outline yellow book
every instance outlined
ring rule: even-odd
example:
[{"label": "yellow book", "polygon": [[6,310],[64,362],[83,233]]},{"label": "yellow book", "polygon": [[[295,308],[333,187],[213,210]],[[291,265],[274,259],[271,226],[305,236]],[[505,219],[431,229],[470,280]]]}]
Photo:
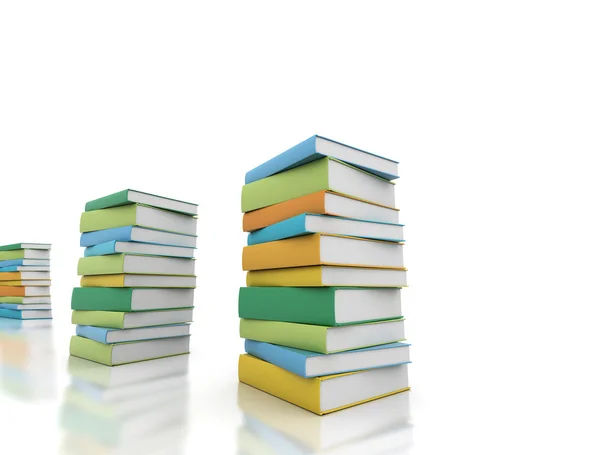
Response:
[{"label": "yellow book", "polygon": [[323,415],[404,391],[409,389],[408,382],[407,365],[403,365],[311,378],[303,378],[281,368],[252,356],[245,354],[239,357],[239,381],[322,416]]},{"label": "yellow book", "polygon": [[127,274],[111,274],[109,275],[83,275],[80,282],[82,287],[118,287],[153,288],[194,288],[196,285],[196,276],[186,276]]},{"label": "yellow book", "polygon": [[309,266],[325,264],[329,265],[404,269],[403,256],[403,244],[399,243],[328,234],[315,233],[314,234],[257,244],[244,247],[242,258],[243,270],[257,270]]},{"label": "yellow book", "polygon": [[0,281],[0,286],[51,286],[51,280],[13,280],[11,281]]},{"label": "yellow book", "polygon": [[124,287],[125,274],[118,274],[116,275],[102,275],[86,276],[82,276],[80,283],[82,287]]},{"label": "yellow book", "polygon": [[332,266],[308,266],[306,267],[294,267],[278,269],[249,271],[246,278],[247,286],[282,286],[305,287],[338,286],[369,287],[407,287],[406,269],[390,269]]}]

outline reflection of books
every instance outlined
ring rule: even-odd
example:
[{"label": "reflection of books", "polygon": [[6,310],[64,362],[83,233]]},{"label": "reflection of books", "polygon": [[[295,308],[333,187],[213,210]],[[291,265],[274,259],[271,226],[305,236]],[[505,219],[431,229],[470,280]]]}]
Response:
[{"label": "reflection of books", "polygon": [[[238,405],[244,413],[244,428],[239,435],[239,452],[251,455],[258,454],[257,450],[262,446],[264,454],[325,453],[338,453],[375,454],[383,453],[387,450],[406,448],[412,446],[412,434],[409,421],[409,393],[403,393],[384,398],[339,412],[323,416],[314,415],[243,384],[238,386]],[[269,451],[263,448],[269,446]]]},{"label": "reflection of books", "polygon": [[0,331],[7,330],[15,330],[31,328],[46,328],[52,326],[52,319],[26,320],[12,319],[4,318],[0,318]]},{"label": "reflection of books", "polygon": [[189,369],[189,354],[131,364],[127,364],[113,367],[109,367],[83,359],[71,356],[68,363],[68,370],[71,375],[87,382],[105,387],[116,387],[168,376],[182,375],[187,373]]}]

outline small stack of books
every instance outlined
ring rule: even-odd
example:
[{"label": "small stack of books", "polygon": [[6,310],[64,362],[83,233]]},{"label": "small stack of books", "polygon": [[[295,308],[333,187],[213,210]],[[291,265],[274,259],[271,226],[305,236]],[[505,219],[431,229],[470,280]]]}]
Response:
[{"label": "small stack of books", "polygon": [[243,228],[248,232],[248,246],[244,248],[242,265],[247,274],[247,287],[241,288],[239,297],[240,334],[245,340],[246,354],[239,358],[239,375],[240,381],[321,415],[409,389],[407,370],[409,359],[409,345],[404,343],[404,321],[401,308],[400,289],[406,285],[406,271],[403,260],[403,226],[398,223],[393,179],[397,178],[397,162],[318,136],[314,136],[247,173],[242,195]]},{"label": "small stack of books", "polygon": [[194,302],[194,289],[196,285],[194,250],[196,246],[197,205],[133,190],[125,190],[87,203],[80,222],[81,246],[85,248],[84,257],[79,260],[78,273],[81,277],[81,287],[73,289],[71,307],[73,311],[72,322],[77,325],[76,336],[72,337],[70,351],[72,355],[110,366],[188,353],[190,346],[189,334]]},{"label": "small stack of books", "polygon": [[[52,318],[50,291],[50,244],[30,243],[18,243],[0,247],[0,318],[6,318],[24,320],[47,320]],[[48,321],[32,322],[33,326],[48,325]]]}]

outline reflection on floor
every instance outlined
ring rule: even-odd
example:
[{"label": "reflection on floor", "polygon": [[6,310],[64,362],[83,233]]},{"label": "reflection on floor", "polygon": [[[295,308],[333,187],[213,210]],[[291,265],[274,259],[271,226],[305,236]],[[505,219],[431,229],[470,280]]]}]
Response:
[{"label": "reflection on floor", "polygon": [[0,318],[0,387],[5,395],[24,401],[36,401],[52,399],[56,393],[56,373],[53,331],[51,326],[28,328],[23,322],[36,322]]},{"label": "reflection on floor", "polygon": [[146,455],[183,454],[188,420],[189,385],[188,381],[189,355],[184,355],[113,367],[106,366],[75,357],[70,357],[68,366],[71,377],[71,384],[65,391],[60,414],[60,425],[64,433],[60,454],[68,455],[122,454],[127,455],[142,454]]},{"label": "reflection on floor", "polygon": [[238,393],[238,405],[244,415],[244,424],[238,431],[238,455],[299,455],[303,454],[358,455],[379,455],[390,454],[407,455],[413,445],[409,411],[409,402],[410,392],[405,392],[324,416],[318,416],[243,384],[239,384]]}]

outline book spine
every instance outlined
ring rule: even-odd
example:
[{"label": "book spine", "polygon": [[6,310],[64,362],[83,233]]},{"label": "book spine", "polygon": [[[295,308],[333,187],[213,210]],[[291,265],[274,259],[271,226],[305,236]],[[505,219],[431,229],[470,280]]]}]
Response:
[{"label": "book spine", "polygon": [[117,253],[116,248],[116,240],[107,242],[88,247],[84,251],[84,257],[88,257],[109,255]]},{"label": "book spine", "polygon": [[322,266],[313,266],[311,267],[295,267],[282,269],[262,270],[251,271],[247,273],[246,282],[248,286],[257,287],[270,286],[268,287],[281,286],[310,287],[318,287],[323,286],[322,279]]},{"label": "book spine", "polygon": [[86,203],[85,210],[87,212],[106,208],[124,205],[129,203],[128,196],[130,190],[125,190],[118,192]]},{"label": "book spine", "polygon": [[72,314],[72,324],[120,329],[124,329],[124,321],[125,313],[120,312],[98,311],[83,311],[75,310]]},{"label": "book spine", "polygon": [[246,173],[245,179],[245,183],[248,184],[299,165],[305,164],[321,157],[316,152],[316,135],[308,139],[282,153]]},{"label": "book spine", "polygon": [[118,288],[96,287],[86,287],[82,288],[74,288],[72,293],[71,304],[71,309],[75,310],[132,312],[131,305],[133,292],[133,288]]},{"label": "book spine", "polygon": [[123,227],[100,230],[100,231],[89,232],[81,234],[80,241],[80,247],[88,247],[111,241],[124,241],[126,242],[131,241],[133,226],[123,226]]},{"label": "book spine", "polygon": [[316,352],[327,354],[326,340],[327,336],[327,327],[313,325],[289,323],[272,321],[264,321],[245,319],[240,319],[240,337],[252,340]]},{"label": "book spine", "polygon": [[83,233],[133,225],[136,225],[137,205],[132,204],[126,206],[116,207],[103,210],[98,210],[87,212],[83,212],[80,219],[80,232]]},{"label": "book spine", "polygon": [[258,245],[248,246],[243,248],[242,266],[244,271],[256,270],[275,269],[316,265],[321,264],[320,243],[320,234],[314,234],[294,238],[265,243]]},{"label": "book spine", "polygon": [[76,332],[77,336],[78,336],[96,341],[100,343],[107,344],[107,338],[108,330],[104,328],[89,326],[76,325]]},{"label": "book spine", "polygon": [[22,312],[18,310],[4,309],[0,309],[0,317],[8,318],[13,319],[22,319]]},{"label": "book spine", "polygon": [[74,356],[97,362],[109,366],[113,366],[112,359],[112,349],[113,345],[107,345],[91,340],[77,336],[72,336],[70,344],[70,354]]},{"label": "book spine", "polygon": [[6,260],[0,261],[0,267],[4,267],[21,266],[23,265],[23,259],[16,259],[12,260]]},{"label": "book spine", "polygon": [[300,376],[306,377],[306,357],[299,353],[275,345],[249,340],[245,340],[245,350],[248,354],[252,355]]},{"label": "book spine", "polygon": [[96,257],[80,258],[78,264],[78,275],[82,276],[85,275],[108,275],[124,273],[124,263],[125,255],[119,255],[97,256]]},{"label": "book spine", "polygon": [[289,219],[253,232],[248,235],[247,242],[248,246],[264,243],[295,237],[307,234],[310,232],[306,230],[306,214],[302,214]]},{"label": "book spine", "polygon": [[82,276],[80,283],[81,287],[116,287],[121,288],[125,286],[125,274],[113,274],[111,275],[100,275]]}]

